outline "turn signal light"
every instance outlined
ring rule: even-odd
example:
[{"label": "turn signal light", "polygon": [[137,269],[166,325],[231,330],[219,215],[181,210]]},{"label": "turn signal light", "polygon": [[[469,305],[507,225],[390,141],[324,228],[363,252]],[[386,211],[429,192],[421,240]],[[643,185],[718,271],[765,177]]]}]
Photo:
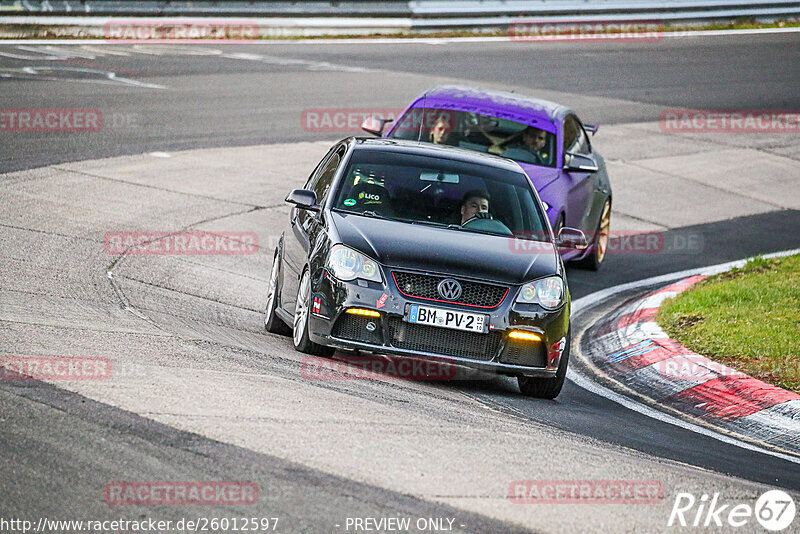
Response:
[{"label": "turn signal light", "polygon": [[512,331],[507,335],[511,339],[526,341],[541,341],[542,337],[538,334],[532,332],[522,331]]},{"label": "turn signal light", "polygon": [[350,308],[345,311],[348,313],[361,316],[372,317],[380,317],[380,313],[376,311],[367,309],[355,308]]}]

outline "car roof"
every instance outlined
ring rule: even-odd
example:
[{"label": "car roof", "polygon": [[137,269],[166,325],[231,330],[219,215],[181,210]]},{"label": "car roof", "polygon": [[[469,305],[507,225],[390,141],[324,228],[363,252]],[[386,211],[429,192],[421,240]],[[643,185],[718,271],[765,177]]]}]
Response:
[{"label": "car roof", "polygon": [[534,125],[538,122],[543,121],[552,123],[572,112],[568,108],[560,104],[515,93],[497,90],[489,90],[470,86],[450,85],[438,85],[427,90],[419,96],[415,103],[425,102],[425,107],[449,108],[462,111],[473,111],[479,113],[494,112],[496,116]]},{"label": "car roof", "polygon": [[430,143],[392,138],[358,137],[352,138],[355,150],[380,150],[432,157],[436,157],[482,165],[487,165],[524,174],[524,170],[512,160],[491,154],[445,145],[438,145]]}]

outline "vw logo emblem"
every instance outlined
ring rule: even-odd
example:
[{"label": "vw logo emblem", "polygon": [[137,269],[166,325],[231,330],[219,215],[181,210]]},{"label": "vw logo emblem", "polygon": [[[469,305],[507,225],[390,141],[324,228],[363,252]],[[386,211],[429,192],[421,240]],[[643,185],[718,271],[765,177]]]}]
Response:
[{"label": "vw logo emblem", "polygon": [[457,300],[462,295],[462,288],[459,282],[453,279],[449,278],[443,280],[438,284],[437,289],[438,293],[443,299],[451,301]]}]

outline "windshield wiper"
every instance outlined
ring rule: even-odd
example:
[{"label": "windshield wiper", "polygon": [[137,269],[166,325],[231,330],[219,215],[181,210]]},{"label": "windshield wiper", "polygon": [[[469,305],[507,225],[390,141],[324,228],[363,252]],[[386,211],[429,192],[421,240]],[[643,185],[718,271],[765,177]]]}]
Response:
[{"label": "windshield wiper", "polygon": [[444,223],[440,223],[435,221],[431,221],[414,219],[415,220],[408,220],[413,224],[417,224],[437,227],[446,228],[448,227],[448,225]]},{"label": "windshield wiper", "polygon": [[409,221],[413,224],[418,224],[432,226],[447,229],[455,230],[463,232],[474,233],[478,233],[486,235],[501,235],[494,233],[477,230],[466,228],[458,224],[446,223],[441,223],[433,221],[415,220]]},{"label": "windshield wiper", "polygon": [[360,212],[335,208],[334,210],[335,212],[351,214],[356,215],[366,216],[366,217],[392,221],[413,223],[416,222],[415,220],[403,218],[393,217],[388,217],[381,214],[372,210],[367,210]]},{"label": "windshield wiper", "polygon": [[384,219],[388,219],[388,218],[372,210],[366,210],[360,213],[363,215],[369,217]]},{"label": "windshield wiper", "polygon": [[333,211],[344,213],[356,215],[360,215],[373,218],[383,219],[390,220],[389,218],[378,213],[372,210],[366,210],[362,212],[347,210],[337,208]]}]

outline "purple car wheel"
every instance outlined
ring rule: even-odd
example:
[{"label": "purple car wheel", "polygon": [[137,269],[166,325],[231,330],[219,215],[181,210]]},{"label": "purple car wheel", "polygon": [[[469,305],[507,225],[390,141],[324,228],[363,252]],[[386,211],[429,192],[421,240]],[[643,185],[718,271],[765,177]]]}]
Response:
[{"label": "purple car wheel", "polygon": [[595,271],[599,270],[604,260],[607,251],[610,231],[611,209],[611,202],[608,198],[603,205],[600,219],[591,243],[591,248],[589,254],[584,258],[578,262],[579,266]]},{"label": "purple car wheel", "polygon": [[603,211],[601,217],[600,226],[597,237],[596,248],[596,252],[598,263],[602,263],[606,253],[610,231],[611,209],[610,201],[606,201],[603,207]]}]

